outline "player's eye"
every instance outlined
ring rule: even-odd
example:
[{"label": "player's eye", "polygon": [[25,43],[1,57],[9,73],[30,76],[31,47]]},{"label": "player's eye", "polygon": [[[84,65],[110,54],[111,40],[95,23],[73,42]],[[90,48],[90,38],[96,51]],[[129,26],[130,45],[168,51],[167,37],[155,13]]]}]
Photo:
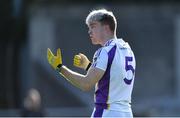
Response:
[{"label": "player's eye", "polygon": [[91,25],[90,26],[91,30],[92,29],[96,27],[96,26],[97,25],[93,24]]}]

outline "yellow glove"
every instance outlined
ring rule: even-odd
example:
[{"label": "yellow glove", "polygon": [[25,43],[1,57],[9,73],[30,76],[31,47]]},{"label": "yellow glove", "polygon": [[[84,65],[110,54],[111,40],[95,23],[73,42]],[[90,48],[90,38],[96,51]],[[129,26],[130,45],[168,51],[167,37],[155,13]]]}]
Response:
[{"label": "yellow glove", "polygon": [[62,62],[61,51],[59,47],[57,50],[57,54],[55,57],[54,55],[48,47],[47,52],[47,58],[49,63],[55,70],[60,69],[60,67],[62,66]]},{"label": "yellow glove", "polygon": [[80,53],[79,54],[74,56],[74,58],[73,62],[74,66],[81,68],[85,70],[88,70],[91,64],[91,62],[89,60],[84,54]]}]

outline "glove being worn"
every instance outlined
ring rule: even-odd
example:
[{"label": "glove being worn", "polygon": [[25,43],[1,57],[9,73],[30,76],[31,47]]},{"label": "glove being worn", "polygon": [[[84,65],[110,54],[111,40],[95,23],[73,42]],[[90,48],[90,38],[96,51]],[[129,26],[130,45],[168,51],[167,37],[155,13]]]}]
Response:
[{"label": "glove being worn", "polygon": [[[91,65],[90,61],[89,60],[84,54],[80,53],[79,54],[74,56],[74,61],[73,62],[74,66],[81,68],[85,70],[88,70]],[[90,64],[90,65],[89,66],[89,64]]]},{"label": "glove being worn", "polygon": [[49,63],[53,68],[54,69],[60,71],[60,69],[62,66],[62,60],[61,51],[59,47],[57,50],[57,55],[56,56],[52,53],[50,49],[48,47],[47,52],[47,58]]}]

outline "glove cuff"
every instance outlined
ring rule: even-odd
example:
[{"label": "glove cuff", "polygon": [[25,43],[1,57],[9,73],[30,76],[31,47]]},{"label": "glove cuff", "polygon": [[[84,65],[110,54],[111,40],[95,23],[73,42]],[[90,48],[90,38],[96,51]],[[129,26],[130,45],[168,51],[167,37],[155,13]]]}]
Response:
[{"label": "glove cuff", "polygon": [[56,69],[59,73],[61,71],[61,67],[64,65],[60,64],[59,64]]},{"label": "glove cuff", "polygon": [[92,64],[91,63],[90,61],[86,69],[87,72],[88,70]]}]

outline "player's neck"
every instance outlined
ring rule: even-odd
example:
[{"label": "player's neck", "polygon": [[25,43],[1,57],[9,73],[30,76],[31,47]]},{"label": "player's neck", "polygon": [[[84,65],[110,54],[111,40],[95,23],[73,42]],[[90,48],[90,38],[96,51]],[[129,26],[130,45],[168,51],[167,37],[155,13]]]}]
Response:
[{"label": "player's neck", "polygon": [[104,46],[105,43],[109,40],[117,38],[115,35],[108,35],[110,36],[106,36],[102,41],[101,45]]}]

